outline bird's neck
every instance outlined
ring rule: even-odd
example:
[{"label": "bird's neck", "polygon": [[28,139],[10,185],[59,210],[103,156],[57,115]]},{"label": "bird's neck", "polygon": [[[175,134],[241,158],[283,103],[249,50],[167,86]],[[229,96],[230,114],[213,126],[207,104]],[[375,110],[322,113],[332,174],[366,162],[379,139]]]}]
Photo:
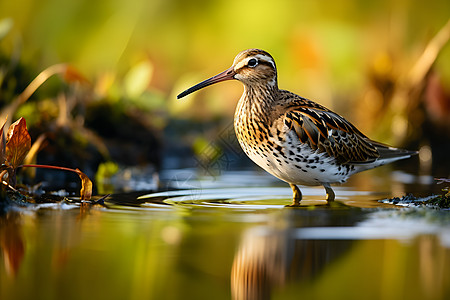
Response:
[{"label": "bird's neck", "polygon": [[278,91],[278,87],[275,83],[275,85],[244,85],[244,91],[240,101],[244,107],[243,107],[246,111],[247,114],[255,114],[260,116],[258,117],[263,117],[268,115],[274,106],[277,98]]},{"label": "bird's neck", "polygon": [[252,124],[258,123],[271,124],[273,117],[274,108],[276,104],[276,100],[278,95],[278,87],[262,87],[245,85],[244,91],[238,103],[235,113],[234,122],[236,133],[238,137],[245,134],[241,132],[244,127],[244,132],[248,131]]}]

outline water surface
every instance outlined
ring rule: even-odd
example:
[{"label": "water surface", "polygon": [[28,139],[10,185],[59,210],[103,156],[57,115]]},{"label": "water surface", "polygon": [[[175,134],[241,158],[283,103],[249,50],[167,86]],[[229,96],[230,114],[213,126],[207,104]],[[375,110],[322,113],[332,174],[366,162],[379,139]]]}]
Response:
[{"label": "water surface", "polygon": [[81,206],[64,203],[12,210],[0,217],[0,299],[277,299],[450,299],[450,230],[447,212],[420,208],[404,208],[377,201],[410,192],[427,194],[440,191],[428,177],[421,177],[398,171],[386,173],[386,169],[359,174],[346,184],[335,188],[337,204],[328,206],[324,200],[325,192],[321,187],[302,187],[304,200],[299,208],[286,207],[291,203],[291,188],[263,173],[251,171],[223,172],[215,176],[201,176],[194,170],[172,170],[162,174],[164,184],[159,192],[138,192],[113,195],[107,199],[106,206]]}]

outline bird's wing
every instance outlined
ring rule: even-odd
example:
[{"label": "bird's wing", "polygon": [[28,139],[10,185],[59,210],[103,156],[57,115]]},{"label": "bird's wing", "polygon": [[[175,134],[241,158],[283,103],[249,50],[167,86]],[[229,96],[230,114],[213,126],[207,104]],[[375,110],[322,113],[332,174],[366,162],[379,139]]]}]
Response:
[{"label": "bird's wing", "polygon": [[306,143],[314,150],[319,150],[319,152],[325,152],[329,155],[336,158],[338,162],[342,164],[349,163],[370,163],[377,159],[380,155],[375,144],[344,118],[320,105],[303,98],[297,100],[293,101],[287,106],[287,110],[284,115],[284,124],[294,132],[302,143]]}]

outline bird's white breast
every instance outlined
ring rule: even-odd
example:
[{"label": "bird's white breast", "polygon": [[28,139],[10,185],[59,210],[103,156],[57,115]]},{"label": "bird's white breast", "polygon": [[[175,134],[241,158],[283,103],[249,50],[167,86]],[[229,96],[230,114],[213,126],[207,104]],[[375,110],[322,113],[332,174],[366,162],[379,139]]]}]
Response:
[{"label": "bird's white breast", "polygon": [[330,157],[327,153],[321,153],[317,150],[313,150],[306,144],[301,143],[295,133],[284,127],[278,136],[275,131],[270,138],[256,147],[239,140],[241,146],[246,154],[258,165],[269,173],[282,180],[289,183],[304,185],[320,185],[324,183],[338,183],[345,182],[351,174],[357,172],[351,166],[341,165],[337,164],[334,158]]}]

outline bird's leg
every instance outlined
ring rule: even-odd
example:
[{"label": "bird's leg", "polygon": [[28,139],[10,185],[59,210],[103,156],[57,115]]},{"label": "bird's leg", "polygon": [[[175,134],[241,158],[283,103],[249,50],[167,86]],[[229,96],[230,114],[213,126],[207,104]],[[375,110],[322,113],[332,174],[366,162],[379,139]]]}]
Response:
[{"label": "bird's leg", "polygon": [[293,206],[298,206],[300,203],[302,199],[302,194],[299,188],[294,184],[290,184],[291,189],[292,187],[293,195]]},{"label": "bird's leg", "polygon": [[327,202],[331,202],[335,200],[335,194],[329,183],[323,183],[323,185],[326,191],[327,196],[326,197]]}]

